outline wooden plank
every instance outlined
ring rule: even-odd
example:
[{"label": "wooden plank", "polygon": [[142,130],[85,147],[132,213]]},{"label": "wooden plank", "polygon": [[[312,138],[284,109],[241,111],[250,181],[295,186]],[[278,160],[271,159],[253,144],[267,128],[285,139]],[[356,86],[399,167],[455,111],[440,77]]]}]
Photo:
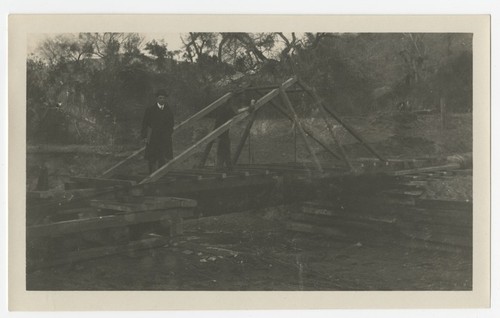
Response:
[{"label": "wooden plank", "polygon": [[143,202],[137,203],[127,203],[108,200],[91,200],[89,204],[93,207],[101,209],[105,209],[124,212],[135,212],[156,210],[165,209],[177,208],[182,207],[196,207],[196,201],[187,199],[182,199],[167,197],[162,198],[158,197],[147,197]]},{"label": "wooden plank", "polygon": [[424,190],[420,190],[410,191],[402,189],[392,189],[390,190],[385,190],[381,192],[381,194],[393,196],[402,196],[417,197],[421,196],[424,192]]},{"label": "wooden plank", "polygon": [[240,172],[244,171],[245,172],[249,172],[249,176],[254,175],[270,175],[270,173],[271,173],[269,169],[264,169],[257,167],[245,167],[238,165],[234,167],[233,168],[233,172]]},{"label": "wooden plank", "polygon": [[412,169],[395,171],[389,171],[385,173],[392,176],[401,176],[411,174],[418,174],[428,172],[438,171],[445,170],[450,170],[459,169],[461,165],[457,164],[448,164],[446,165],[435,166]]},{"label": "wooden plank", "polygon": [[[179,161],[183,160],[192,155],[201,145],[216,139],[233,125],[243,120],[250,115],[248,112],[244,112],[237,115],[213,131],[196,143],[174,158],[139,183],[142,184],[155,181],[161,178],[167,172],[171,169],[172,165]],[[257,101],[254,106],[255,111],[256,111],[280,93],[280,89],[275,89],[270,92]],[[288,88],[296,82],[296,78],[295,77],[288,80],[282,84],[282,88]]]},{"label": "wooden plank", "polygon": [[461,253],[465,251],[471,249],[462,246],[445,244],[436,242],[432,242],[421,240],[416,239],[412,239],[408,237],[403,237],[406,239],[401,239],[398,243],[399,245],[407,248],[425,250],[430,250],[446,252],[451,253]]},{"label": "wooden plank", "polygon": [[201,110],[182,122],[174,127],[174,130],[186,126],[203,117],[209,114],[217,108],[223,105],[233,96],[233,92],[229,92],[224,95]]},{"label": "wooden plank", "polygon": [[165,205],[169,207],[174,207],[193,208],[197,206],[197,202],[195,200],[183,198],[170,197],[160,196],[145,196],[144,199],[145,202],[149,202],[154,203],[161,202]]},{"label": "wooden plank", "polygon": [[473,207],[473,203],[471,201],[445,200],[420,199],[416,201],[416,206],[418,207],[430,209],[453,210],[472,211]]},{"label": "wooden plank", "polygon": [[299,213],[295,213],[290,216],[293,221],[304,222],[310,224],[315,224],[319,226],[328,227],[336,229],[341,229],[350,231],[354,229],[358,229],[366,231],[381,232],[385,232],[389,230],[393,230],[396,228],[395,223],[388,223],[365,219],[360,218],[356,219],[347,217],[345,215],[340,217],[334,217],[321,215],[305,214]]},{"label": "wooden plank", "polygon": [[131,186],[137,184],[137,182],[132,180],[110,179],[99,178],[83,177],[70,177],[70,180],[74,182],[86,184],[89,188],[112,186],[120,185],[127,186]]},{"label": "wooden plank", "polygon": [[275,174],[271,173],[268,175],[251,175],[245,178],[241,178],[241,176],[229,176],[225,179],[221,179],[214,182],[214,180],[203,179],[196,182],[184,180],[180,180],[173,183],[167,183],[157,182],[152,185],[148,184],[141,185],[144,187],[143,192],[147,194],[150,193],[172,196],[192,196],[202,192],[211,192],[219,190],[223,191],[228,189],[253,187],[260,188],[274,187],[280,178]]},{"label": "wooden plank", "polygon": [[171,177],[175,177],[175,179],[182,178],[190,179],[195,180],[200,180],[204,178],[202,175],[193,173],[181,172],[175,171],[171,171],[169,172],[168,172],[167,176]]},{"label": "wooden plank", "polygon": [[191,208],[175,208],[175,209],[140,212],[141,213],[127,213],[88,218],[38,225],[31,226],[27,228],[27,234],[30,238],[39,237],[55,237],[63,235],[101,229],[117,227],[122,227],[137,224],[167,220],[178,216],[183,217],[189,217],[194,216],[194,210]]},{"label": "wooden plank", "polygon": [[127,163],[139,155],[145,150],[145,146],[143,146],[143,147],[137,150],[132,153],[127,157],[121,161],[117,163],[102,173],[101,176],[102,177],[104,178],[110,176],[113,171]]},{"label": "wooden plank", "polygon": [[344,238],[347,236],[345,232],[344,231],[327,227],[323,227],[314,225],[307,224],[296,222],[288,222],[286,226],[286,229],[290,231],[309,233],[316,234],[320,234],[324,235]]},{"label": "wooden plank", "polygon": [[370,214],[356,213],[356,211],[348,210],[344,210],[339,207],[335,208],[327,208],[316,206],[304,205],[300,208],[300,212],[307,214],[326,217],[331,217],[343,219],[348,219],[358,221],[362,221],[379,223],[388,224],[393,224],[396,222],[396,218],[390,217],[379,216],[375,214]]},{"label": "wooden plank", "polygon": [[288,109],[292,115],[295,124],[305,144],[308,151],[312,157],[318,171],[323,172],[323,170],[319,161],[316,155],[308,141],[301,122],[298,117],[287,95],[284,90],[281,90],[280,94],[283,101],[285,105]]},{"label": "wooden plank", "polygon": [[226,178],[228,176],[227,172],[219,172],[211,169],[205,168],[192,168],[194,169],[178,170],[174,170],[171,172],[178,173],[197,174],[202,176],[205,177],[214,177],[222,179]]},{"label": "wooden plank", "polygon": [[59,190],[37,191],[31,191],[27,192],[27,199],[57,199],[66,200],[64,199],[70,200],[70,198],[84,198],[88,197],[108,191],[112,191],[117,189],[117,187],[113,187],[99,188],[100,189],[94,188],[77,189],[65,190]]},{"label": "wooden plank", "polygon": [[329,114],[338,122],[355,138],[370,152],[382,161],[386,161],[386,159],[379,154],[376,150],[372,148],[364,138],[356,132],[354,128],[353,128],[347,123],[334,111],[330,109],[325,105],[321,99],[314,91],[314,90],[309,87],[302,81],[298,81],[298,83],[313,99],[317,103]]}]

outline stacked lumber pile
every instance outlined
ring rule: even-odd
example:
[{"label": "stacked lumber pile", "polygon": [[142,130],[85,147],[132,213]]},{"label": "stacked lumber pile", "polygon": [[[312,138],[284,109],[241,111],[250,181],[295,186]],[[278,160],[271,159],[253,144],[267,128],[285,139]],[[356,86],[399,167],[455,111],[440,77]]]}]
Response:
[{"label": "stacked lumber pile", "polygon": [[472,248],[472,203],[463,201],[417,200],[415,205],[401,204],[394,204],[380,205],[374,199],[370,205],[369,200],[360,198],[359,202],[348,205],[339,205],[326,202],[304,202],[296,206],[292,212],[287,226],[288,230],[313,234],[322,234],[342,240],[349,240],[369,242],[389,242],[412,247],[432,248],[442,250],[468,249]]},{"label": "stacked lumber pile", "polygon": [[194,200],[169,197],[132,197],[127,201],[112,199],[106,199],[90,200],[90,206],[76,208],[60,209],[52,215],[44,219],[43,223],[27,226],[27,262],[29,268],[36,268],[53,266],[61,264],[72,263],[93,258],[140,249],[157,247],[165,244],[169,237],[182,234],[182,219],[194,216],[194,210],[197,204]]},{"label": "stacked lumber pile", "polygon": [[470,249],[472,245],[472,203],[465,201],[424,200],[418,200],[415,206],[405,210],[401,213],[398,225],[401,233],[406,237],[411,239],[411,245],[417,246],[442,248],[451,247],[466,248]]}]

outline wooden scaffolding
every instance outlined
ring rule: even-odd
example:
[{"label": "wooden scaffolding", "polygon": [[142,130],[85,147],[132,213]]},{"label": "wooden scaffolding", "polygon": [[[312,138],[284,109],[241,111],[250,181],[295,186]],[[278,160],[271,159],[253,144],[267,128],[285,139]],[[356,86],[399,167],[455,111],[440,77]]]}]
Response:
[{"label": "wooden scaffolding", "polygon": [[[204,166],[211,148],[215,140],[235,125],[248,119],[231,161],[236,164],[250,133],[252,126],[256,119],[260,109],[268,105],[275,108],[286,118],[293,122],[309,153],[317,170],[322,173],[323,168],[311,146],[309,139],[315,142],[336,159],[342,160],[351,169],[351,163],[340,141],[336,136],[332,119],[339,124],[368,150],[372,154],[381,161],[386,161],[378,152],[369,145],[363,137],[359,134],[320,98],[314,90],[296,77],[292,77],[281,84],[273,86],[245,87],[235,91],[229,92],[174,127],[174,133],[192,124],[216,110],[241,93],[248,92],[255,95],[258,99],[251,105],[242,109],[231,118],[186,149],[141,181],[140,184],[155,182],[172,170],[175,164],[184,160],[196,153],[205,144],[205,150],[199,166]],[[332,149],[322,141],[316,137],[312,130],[307,128],[299,117],[289,97],[291,92],[304,92],[312,99],[311,107],[316,107],[336,146],[336,150]],[[123,166],[142,153],[146,148],[143,147],[102,173],[101,178],[110,178],[118,168]]]}]

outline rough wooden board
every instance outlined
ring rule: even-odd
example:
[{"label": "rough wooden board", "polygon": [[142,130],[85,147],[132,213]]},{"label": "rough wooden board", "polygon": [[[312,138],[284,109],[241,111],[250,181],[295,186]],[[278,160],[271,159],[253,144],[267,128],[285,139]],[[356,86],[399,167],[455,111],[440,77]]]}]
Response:
[{"label": "rough wooden board", "polygon": [[112,186],[120,185],[125,186],[131,186],[137,184],[137,182],[132,180],[112,179],[99,178],[83,177],[70,177],[70,180],[77,183],[84,184],[91,188],[97,187]]},{"label": "rough wooden board", "polygon": [[190,199],[173,197],[159,196],[145,196],[144,198],[145,202],[163,202],[166,204],[172,204],[172,205],[176,204],[178,205],[174,207],[196,207],[198,203],[194,200]]},{"label": "rough wooden board", "polygon": [[460,253],[466,250],[470,250],[470,247],[461,246],[455,245],[443,244],[443,243],[427,241],[413,238],[406,237],[399,241],[399,245],[405,247],[413,249],[428,250],[432,250],[450,253]]},{"label": "rough wooden board", "polygon": [[469,201],[462,201],[442,200],[420,199],[416,201],[416,206],[419,207],[432,209],[449,210],[461,210],[472,211],[473,207],[473,203]]},{"label": "rough wooden board", "polygon": [[188,199],[175,198],[169,197],[145,197],[143,202],[122,202],[107,200],[91,200],[89,204],[93,207],[101,209],[106,209],[124,212],[132,212],[149,211],[154,210],[175,208],[182,207],[196,207],[196,201]]},{"label": "rough wooden board", "polygon": [[386,173],[389,175],[396,176],[399,176],[411,174],[417,174],[431,172],[437,171],[450,170],[459,169],[461,165],[457,164],[448,164],[446,165],[436,166],[419,168],[413,169],[394,171],[390,171]]},{"label": "rough wooden board", "polygon": [[187,193],[191,194],[206,191],[211,191],[242,187],[264,186],[278,183],[279,177],[275,174],[271,173],[268,175],[250,175],[249,177],[243,178],[237,175],[233,176],[229,176],[225,179],[219,179],[215,180],[203,179],[199,181],[180,180],[176,182],[170,183],[171,182],[165,183],[159,182],[152,184],[145,184],[141,185],[144,189],[144,193],[152,193],[160,195],[182,195]]},{"label": "rough wooden board", "polygon": [[391,224],[396,222],[396,219],[392,217],[386,217],[375,215],[357,213],[354,211],[349,211],[338,209],[325,208],[309,206],[303,206],[300,210],[301,213],[312,215],[331,217],[349,218],[353,220],[372,222],[386,224]]},{"label": "rough wooden board", "polygon": [[39,237],[55,237],[71,233],[77,233],[81,232],[107,228],[127,226],[137,224],[152,222],[168,221],[170,219],[189,217],[194,216],[194,209],[177,208],[165,211],[161,210],[155,211],[149,211],[137,213],[127,213],[88,218],[66,221],[57,222],[48,224],[37,225],[31,226],[27,228],[27,234],[30,238]]},{"label": "rough wooden board", "polygon": [[321,234],[325,235],[345,238],[346,236],[345,232],[340,230],[330,228],[295,222],[288,222],[286,228],[290,231],[302,232],[316,234]]},{"label": "rough wooden board", "polygon": [[366,230],[372,232],[381,232],[393,230],[396,228],[394,223],[386,223],[366,218],[363,219],[359,218],[357,219],[344,216],[340,217],[322,216],[318,215],[304,214],[297,213],[290,216],[293,221],[303,222],[314,225],[336,229],[342,228],[346,230],[351,229],[357,229],[365,231]]},{"label": "rough wooden board", "polygon": [[452,216],[446,214],[438,213],[429,213],[429,211],[419,213],[414,211],[406,211],[398,216],[398,222],[410,222],[416,224],[432,224],[438,226],[449,226],[464,227],[472,229],[472,215],[463,215],[459,214]]},{"label": "rough wooden board", "polygon": [[115,187],[109,187],[105,188],[98,188],[100,189],[92,188],[81,189],[61,190],[56,189],[44,191],[31,191],[27,192],[27,199],[59,199],[74,198],[76,197],[81,198],[94,195],[100,193],[104,191],[111,190],[115,189]]}]

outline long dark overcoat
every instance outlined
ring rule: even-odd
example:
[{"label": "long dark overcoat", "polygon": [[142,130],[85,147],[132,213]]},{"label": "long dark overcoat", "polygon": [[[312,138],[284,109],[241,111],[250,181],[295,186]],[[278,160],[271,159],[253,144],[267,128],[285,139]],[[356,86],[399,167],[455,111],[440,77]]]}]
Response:
[{"label": "long dark overcoat", "polygon": [[148,107],[145,112],[142,125],[142,134],[143,138],[146,138],[148,133],[148,128],[151,128],[151,137],[145,151],[145,158],[148,160],[153,160],[170,159],[173,157],[172,144],[172,136],[174,125],[174,115],[171,108],[167,105],[161,110],[156,103],[155,105]]}]

